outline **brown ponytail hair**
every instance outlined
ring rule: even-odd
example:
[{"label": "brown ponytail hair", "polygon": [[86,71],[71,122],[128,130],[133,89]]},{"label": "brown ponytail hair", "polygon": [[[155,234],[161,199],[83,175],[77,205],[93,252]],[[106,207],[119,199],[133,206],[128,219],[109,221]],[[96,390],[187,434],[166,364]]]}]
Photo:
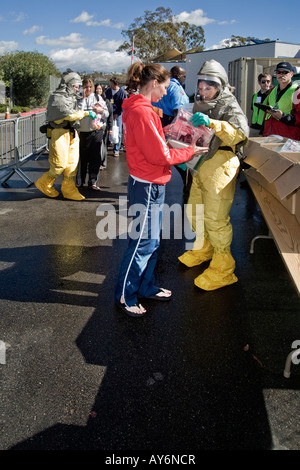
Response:
[{"label": "brown ponytail hair", "polygon": [[160,84],[172,76],[166,68],[159,64],[153,64],[145,65],[141,62],[136,62],[130,66],[127,73],[127,80],[126,84],[128,88],[129,92],[133,92],[137,91],[137,89],[142,87],[152,80],[156,79]]}]

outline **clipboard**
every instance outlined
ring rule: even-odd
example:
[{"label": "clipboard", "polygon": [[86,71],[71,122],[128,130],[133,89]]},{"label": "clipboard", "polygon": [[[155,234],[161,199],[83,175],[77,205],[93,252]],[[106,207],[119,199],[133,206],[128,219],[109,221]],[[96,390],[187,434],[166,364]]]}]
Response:
[{"label": "clipboard", "polygon": [[277,111],[276,109],[269,105],[267,105],[260,103],[254,103],[255,106],[262,110],[266,112],[270,112],[269,111],[273,112]]}]

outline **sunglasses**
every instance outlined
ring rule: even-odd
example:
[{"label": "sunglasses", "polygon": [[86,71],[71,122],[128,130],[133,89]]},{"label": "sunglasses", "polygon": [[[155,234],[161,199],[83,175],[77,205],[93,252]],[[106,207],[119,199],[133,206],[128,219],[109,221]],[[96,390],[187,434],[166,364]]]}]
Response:
[{"label": "sunglasses", "polygon": [[284,74],[285,75],[291,72],[289,71],[283,70],[285,71],[275,71],[277,75],[280,74]]},{"label": "sunglasses", "polygon": [[262,80],[261,82],[262,84],[269,83],[272,81],[270,80]]}]

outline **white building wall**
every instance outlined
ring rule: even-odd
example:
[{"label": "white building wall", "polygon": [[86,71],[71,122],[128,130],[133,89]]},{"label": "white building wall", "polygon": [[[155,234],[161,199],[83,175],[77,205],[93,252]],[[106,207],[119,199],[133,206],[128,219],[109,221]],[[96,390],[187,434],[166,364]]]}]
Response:
[{"label": "white building wall", "polygon": [[277,42],[275,42],[275,52],[274,57],[281,58],[292,58],[299,57],[300,51],[300,44],[292,44]]}]

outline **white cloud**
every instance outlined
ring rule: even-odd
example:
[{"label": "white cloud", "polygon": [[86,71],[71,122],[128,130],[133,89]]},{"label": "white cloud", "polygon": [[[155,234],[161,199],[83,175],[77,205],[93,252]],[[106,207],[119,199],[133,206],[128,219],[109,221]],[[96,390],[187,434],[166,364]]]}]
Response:
[{"label": "white cloud", "polygon": [[77,49],[64,49],[54,50],[49,53],[49,57],[54,63],[58,69],[62,72],[68,68],[78,72],[86,71],[88,74],[94,71],[105,72],[121,72],[129,67],[131,62],[131,57],[123,52],[112,52],[86,49],[86,48],[81,47]]},{"label": "white cloud", "polygon": [[111,40],[103,39],[101,40],[95,44],[95,46],[97,49],[104,50],[116,51],[118,48],[123,42],[121,41]]},{"label": "white cloud", "polygon": [[91,15],[86,12],[87,11],[82,11],[82,12],[79,16],[72,20],[70,20],[70,22],[77,23],[81,22],[86,24],[86,26],[103,26],[119,29],[125,26],[123,23],[118,23],[112,24],[111,19],[107,19],[99,21],[94,20],[92,19],[96,16],[95,15]]},{"label": "white cloud", "polygon": [[95,15],[89,15],[86,11],[82,11],[82,12],[79,16],[72,20],[69,21],[72,22],[77,23],[81,22],[85,23],[91,20],[94,16]]},{"label": "white cloud", "polygon": [[[28,15],[23,13],[24,12],[20,12],[14,19],[13,21],[16,22],[21,22],[28,17]],[[15,15],[15,13],[12,14]]]},{"label": "white cloud", "polygon": [[97,21],[91,21],[86,23],[87,26],[104,26],[113,28],[118,29],[122,29],[120,28],[124,27],[124,23],[118,23],[112,24],[110,19],[106,19],[99,22]]},{"label": "white cloud", "polygon": [[193,24],[197,26],[204,26],[210,23],[212,23],[216,21],[207,17],[206,17],[204,12],[202,9],[198,9],[189,13],[185,11],[181,12],[179,15],[174,15],[174,19],[179,22],[187,22],[191,24]]},{"label": "white cloud", "polygon": [[112,27],[111,20],[109,19],[105,19],[107,20],[97,21],[90,21],[86,22],[86,25],[89,26],[101,26]]},{"label": "white cloud", "polygon": [[225,25],[232,24],[236,23],[236,20],[234,19],[230,20],[226,20],[218,22],[219,25]]},{"label": "white cloud", "polygon": [[41,31],[43,28],[40,26],[35,25],[30,28],[23,31],[24,36],[25,35],[28,35],[36,33],[37,31]]},{"label": "white cloud", "polygon": [[112,25],[113,28],[120,29],[124,27],[124,23],[123,23],[119,22],[121,23],[116,23]]},{"label": "white cloud", "polygon": [[237,44],[236,43],[236,42],[231,39],[227,38],[229,39],[225,39],[221,40],[218,44],[216,44],[204,49],[205,51],[210,50],[212,50],[224,48],[231,47]]},{"label": "white cloud", "polygon": [[41,45],[46,45],[54,47],[79,47],[88,42],[88,39],[83,39],[80,33],[71,33],[70,35],[66,36],[62,36],[58,38],[52,39],[50,39],[46,36],[40,36],[35,39],[35,43]]},{"label": "white cloud", "polygon": [[13,51],[18,49],[18,43],[15,41],[0,41],[0,54],[5,54],[3,53]]}]

